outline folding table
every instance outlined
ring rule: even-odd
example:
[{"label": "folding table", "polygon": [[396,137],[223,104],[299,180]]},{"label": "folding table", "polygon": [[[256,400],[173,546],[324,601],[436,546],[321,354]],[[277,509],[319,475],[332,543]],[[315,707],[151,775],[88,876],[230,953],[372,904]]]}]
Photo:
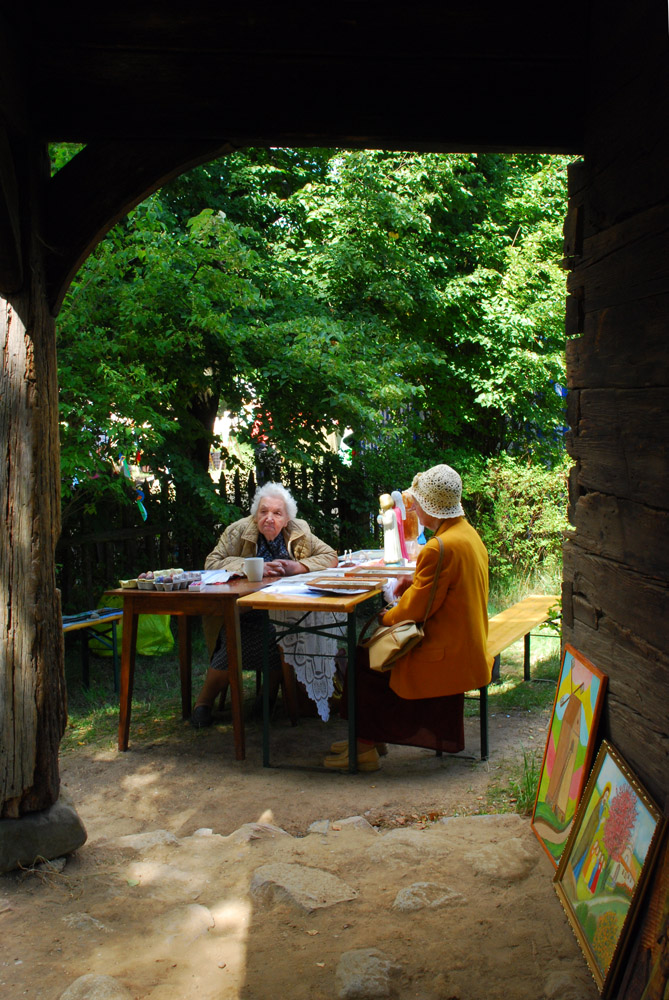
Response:
[{"label": "folding table", "polygon": [[[375,586],[361,593],[349,594],[316,595],[310,596],[304,593],[279,593],[260,591],[241,597],[238,602],[240,608],[254,608],[265,612],[263,639],[263,766],[270,767],[269,726],[270,713],[269,696],[269,665],[270,623],[275,625],[278,641],[284,633],[304,631],[322,635],[341,634],[342,623],[311,625],[306,622],[311,612],[334,612],[346,616],[346,642],[349,668],[347,672],[349,735],[349,772],[357,772],[355,669],[356,637],[355,615],[357,606],[382,592],[381,586]],[[271,617],[272,612],[293,611],[301,614],[297,621],[288,623]],[[302,590],[300,577],[295,577],[295,588]]]}]

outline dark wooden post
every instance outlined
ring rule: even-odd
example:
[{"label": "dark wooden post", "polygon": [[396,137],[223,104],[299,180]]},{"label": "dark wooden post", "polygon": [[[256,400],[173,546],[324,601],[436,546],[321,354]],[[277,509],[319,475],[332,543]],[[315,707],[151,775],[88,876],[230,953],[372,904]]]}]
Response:
[{"label": "dark wooden post", "polygon": [[[609,676],[601,734],[611,740],[661,805],[669,793],[667,705],[669,694],[669,648],[667,622],[669,615],[669,502],[666,483],[669,454],[669,368],[667,348],[667,305],[669,301],[669,258],[667,254],[669,143],[663,130],[652,144],[646,140],[669,114],[669,83],[666,48],[666,16],[660,5],[644,1],[627,21],[622,45],[614,61],[607,46],[594,48],[589,59],[593,85],[588,101],[588,129],[584,160],[574,165],[569,172],[569,209],[565,226],[565,262],[569,272],[567,309],[568,449],[575,462],[570,479],[570,519],[574,529],[564,543],[563,637]],[[593,23],[609,26],[609,7],[601,0],[591,4]]]},{"label": "dark wooden post", "polygon": [[0,676],[0,817],[14,817],[51,806],[59,795],[58,746],[65,728],[66,716],[60,600],[55,581],[55,547],[59,532],[60,483],[55,323],[47,305],[41,214],[48,176],[46,148],[13,137],[0,144],[0,164],[5,200],[0,208],[11,218],[16,239],[18,274],[13,282],[3,258],[4,295],[0,297],[0,334],[4,356],[0,370],[0,431],[7,470],[0,478],[0,575],[4,590],[0,613],[3,654]]}]

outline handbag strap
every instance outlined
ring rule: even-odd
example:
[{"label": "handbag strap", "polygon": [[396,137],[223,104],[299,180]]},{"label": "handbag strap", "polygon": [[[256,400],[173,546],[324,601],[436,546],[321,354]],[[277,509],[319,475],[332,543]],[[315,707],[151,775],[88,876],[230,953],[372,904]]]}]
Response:
[{"label": "handbag strap", "polygon": [[[428,618],[435,596],[442,565],[444,556],[444,547],[443,542],[440,536],[435,536],[439,547],[439,553],[437,565],[431,588],[427,606],[423,621]],[[364,635],[370,624],[380,617],[381,615],[385,614],[385,609],[380,612],[375,612],[364,624],[358,639],[358,644],[362,644]]]},{"label": "handbag strap", "polygon": [[440,536],[436,536],[439,548],[439,553],[436,571],[432,583],[431,590],[425,615],[422,621],[424,621],[428,618],[434,599],[442,566],[444,554],[444,547],[443,542]]}]

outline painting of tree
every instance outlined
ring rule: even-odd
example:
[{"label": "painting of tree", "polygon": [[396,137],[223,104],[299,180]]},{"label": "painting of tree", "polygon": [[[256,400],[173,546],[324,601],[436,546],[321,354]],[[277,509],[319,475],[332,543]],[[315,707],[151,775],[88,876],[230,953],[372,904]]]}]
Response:
[{"label": "painting of tree", "polygon": [[609,813],[603,828],[603,842],[610,858],[616,860],[620,859],[625,848],[630,842],[636,821],[638,809],[636,797],[631,787],[625,786],[617,790],[612,800]]},{"label": "painting of tree", "polygon": [[625,946],[656,849],[661,825],[661,814],[624,760],[607,741],[603,741],[588,781],[554,880],[556,890],[597,983],[605,996],[620,971]]}]

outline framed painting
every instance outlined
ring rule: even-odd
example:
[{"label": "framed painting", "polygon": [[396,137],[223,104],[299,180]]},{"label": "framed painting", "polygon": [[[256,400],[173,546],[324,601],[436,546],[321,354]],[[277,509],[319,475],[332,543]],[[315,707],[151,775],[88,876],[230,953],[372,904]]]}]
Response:
[{"label": "framed painting", "polygon": [[600,713],[608,678],[572,647],[566,644],[564,650],[531,822],[531,827],[556,868],[559,861],[570,831],[583,788],[590,769]]},{"label": "framed painting", "polygon": [[606,997],[620,970],[622,955],[656,850],[662,824],[662,815],[623,759],[608,742],[603,741],[585,789],[554,879],[554,885],[600,991]]},{"label": "framed painting", "polygon": [[665,818],[663,835],[656,862],[649,874],[648,885],[644,898],[643,910],[635,924],[634,937],[627,957],[621,983],[617,991],[617,1000],[660,1000],[667,995],[667,985],[669,981],[669,829]]}]

